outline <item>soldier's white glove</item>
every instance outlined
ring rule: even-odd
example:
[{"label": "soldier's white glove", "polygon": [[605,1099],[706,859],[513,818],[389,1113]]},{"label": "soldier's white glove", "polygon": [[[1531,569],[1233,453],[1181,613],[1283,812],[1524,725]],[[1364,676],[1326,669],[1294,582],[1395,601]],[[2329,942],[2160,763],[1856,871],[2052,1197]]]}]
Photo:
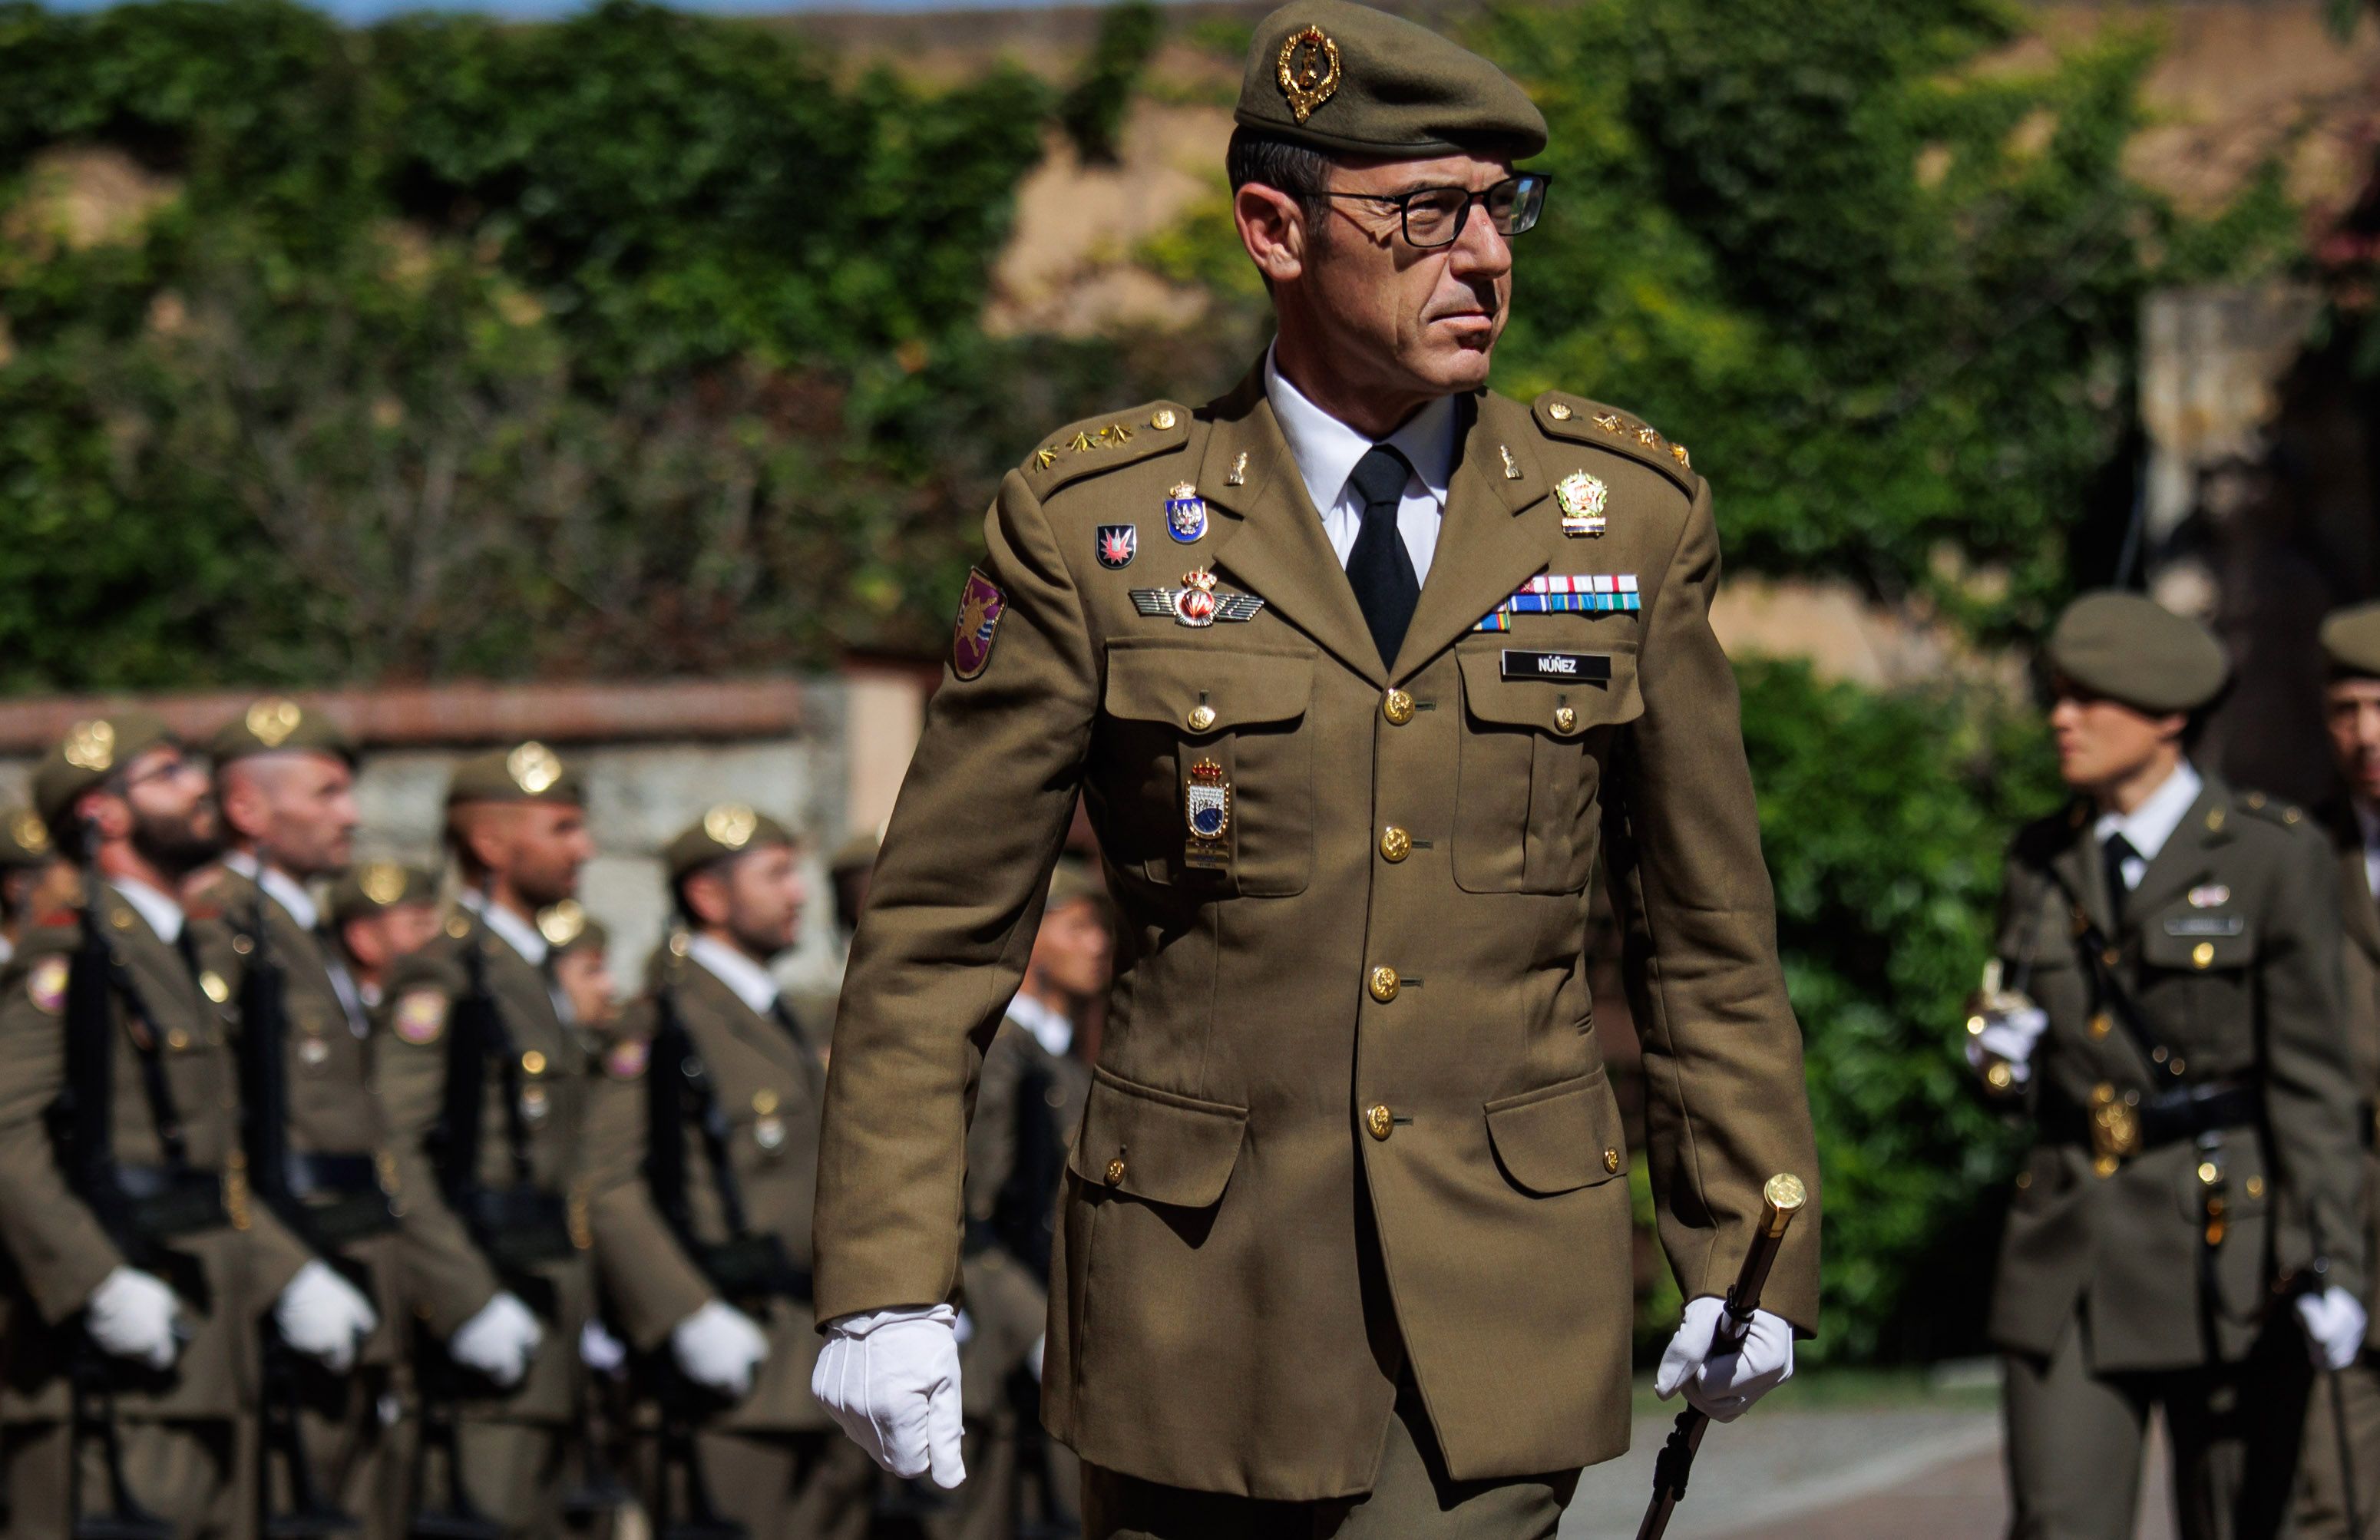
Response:
[{"label": "soldier's white glove", "polygon": [[455,1329],[447,1345],[450,1355],[458,1363],[480,1372],[501,1387],[510,1388],[524,1379],[529,1360],[542,1340],[543,1330],[533,1314],[515,1294],[499,1291],[480,1311]]},{"label": "soldier's white glove", "polygon": [[2317,1366],[2341,1371],[2353,1364],[2361,1350],[2368,1323],[2365,1309],[2352,1294],[2335,1285],[2316,1293],[2300,1294],[2294,1305],[2308,1335],[2310,1350]]},{"label": "soldier's white glove", "polygon": [[739,1398],[750,1389],[755,1371],[768,1354],[767,1340],[756,1323],[742,1312],[720,1301],[710,1300],[671,1328],[672,1352],[681,1370],[698,1384],[723,1395]]},{"label": "soldier's white glove", "polygon": [[306,1262],[279,1294],[274,1306],[274,1320],[284,1340],[295,1351],[320,1361],[334,1373],[346,1374],[353,1365],[361,1339],[377,1328],[378,1318],[369,1301],[338,1272],[318,1258]]},{"label": "soldier's white glove", "polygon": [[[1657,1371],[1656,1391],[1665,1401],[1682,1388],[1689,1402],[1717,1422],[1731,1422],[1767,1392],[1792,1375],[1792,1331],[1787,1321],[1768,1312],[1755,1309],[1750,1322],[1740,1326],[1726,1316],[1722,1300],[1703,1295],[1685,1304],[1682,1325],[1665,1352]],[[1714,1332],[1724,1328],[1727,1340],[1714,1351]]]},{"label": "soldier's white glove", "polygon": [[626,1345],[599,1319],[591,1317],[583,1324],[579,1340],[580,1359],[589,1369],[608,1376],[617,1377],[625,1367],[628,1354]]},{"label": "soldier's white glove", "polygon": [[892,1309],[840,1316],[831,1322],[812,1376],[812,1392],[844,1432],[887,1471],[905,1479],[929,1473],[941,1488],[956,1487],[965,1476],[961,1453],[962,1417],[956,1314],[949,1304]]},{"label": "soldier's white glove", "polygon": [[181,1341],[176,1330],[178,1303],[169,1285],[153,1275],[118,1265],[103,1279],[89,1299],[86,1311],[87,1330],[97,1344],[112,1356],[137,1361],[161,1372],[171,1367],[178,1354]]},{"label": "soldier's white glove", "polygon": [[2045,1009],[2035,1006],[1985,1016],[1982,1031],[1968,1036],[1965,1053],[1972,1069],[1982,1070],[1987,1057],[1996,1057],[2009,1064],[2012,1085],[2023,1085],[2030,1078],[2029,1059],[2049,1022]]}]

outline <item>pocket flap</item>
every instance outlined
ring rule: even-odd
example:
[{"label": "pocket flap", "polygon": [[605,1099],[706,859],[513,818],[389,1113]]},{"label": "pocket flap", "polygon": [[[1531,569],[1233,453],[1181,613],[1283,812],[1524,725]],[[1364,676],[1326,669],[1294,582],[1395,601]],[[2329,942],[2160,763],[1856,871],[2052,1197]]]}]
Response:
[{"label": "pocket flap", "polygon": [[[1595,727],[1613,725],[1641,716],[1643,709],[1633,651],[1606,645],[1587,654],[1609,662],[1608,678],[1504,678],[1503,653],[1509,649],[1500,646],[1462,651],[1459,656],[1466,708],[1472,717],[1493,724],[1536,728],[1558,737],[1574,737]],[[1548,650],[1576,654],[1580,650],[1566,645]],[[1566,719],[1558,714],[1566,706],[1572,714]]]},{"label": "pocket flap", "polygon": [[2160,916],[2142,927],[2142,956],[2150,965],[2182,972],[2200,972],[2243,968],[2252,963],[2256,951],[2254,928],[2239,916],[2213,916],[2180,909]]},{"label": "pocket flap", "polygon": [[1082,1130],[1068,1160],[1073,1173],[1091,1187],[1116,1190],[1153,1203],[1201,1208],[1220,1201],[1236,1160],[1248,1119],[1246,1109],[1187,1097],[1141,1085],[1096,1068]]},{"label": "pocket flap", "polygon": [[1195,732],[1216,733],[1251,724],[1290,721],[1304,715],[1311,694],[1312,664],[1309,655],[1223,651],[1205,646],[1113,647],[1108,654],[1105,708],[1110,715],[1126,719],[1172,722],[1190,730],[1191,713],[1203,705],[1214,714],[1212,720]]},{"label": "pocket flap", "polygon": [[1485,1110],[1494,1151],[1508,1178],[1523,1190],[1540,1194],[1551,1194],[1601,1182],[1628,1170],[1621,1119],[1604,1071],[1597,1069],[1585,1076],[1486,1103]]}]

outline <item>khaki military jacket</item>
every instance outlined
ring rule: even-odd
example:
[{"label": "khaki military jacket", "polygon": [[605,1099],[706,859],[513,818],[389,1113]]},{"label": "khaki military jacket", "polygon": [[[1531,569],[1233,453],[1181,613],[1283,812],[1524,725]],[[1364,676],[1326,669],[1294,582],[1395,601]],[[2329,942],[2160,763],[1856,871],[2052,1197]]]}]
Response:
[{"label": "khaki military jacket", "polygon": [[[141,1073],[139,1040],[156,1042],[189,1169],[224,1172],[226,1228],[174,1239],[169,1247],[197,1260],[207,1299],[182,1298],[184,1322],[192,1331],[173,1369],[161,1376],[127,1369],[118,1405],[129,1415],[225,1417],[237,1413],[256,1385],[260,1317],[310,1255],[270,1213],[249,1202],[235,1169],[238,1147],[237,1078],[227,985],[212,971],[195,976],[177,947],[163,940],[131,904],[111,890],[101,900],[102,921],[148,1013],[145,1023],[133,1017],[120,993],[110,996],[113,1026],[111,1132],[115,1158],[126,1167],[156,1167],[166,1158]],[[12,1420],[57,1418],[67,1413],[67,1377],[83,1337],[79,1314],[98,1284],[126,1259],[92,1212],[68,1186],[44,1118],[65,1087],[65,998],[70,961],[79,940],[79,920],[67,917],[30,929],[0,978],[0,1238],[13,1262],[6,1346],[0,1346],[0,1415]],[[221,944],[196,917],[185,919],[201,951]]]},{"label": "khaki military jacket", "polygon": [[[206,932],[219,946],[210,946],[206,960],[227,982],[237,1002],[261,936],[264,953],[282,971],[286,1027],[284,1064],[290,1153],[358,1157],[374,1162],[384,1192],[395,1167],[387,1155],[381,1107],[371,1086],[370,1036],[358,1036],[330,971],[337,955],[324,937],[308,929],[249,878],[220,867],[202,894],[223,921]],[[360,1362],[389,1363],[401,1356],[409,1308],[397,1290],[402,1266],[394,1225],[385,1232],[341,1247],[343,1257],[361,1268],[380,1325],[361,1347]]]},{"label": "khaki military jacket", "polygon": [[[2037,1120],[2037,1140],[2019,1178],[2000,1255],[1989,1327],[2001,1347],[2046,1357],[2081,1311],[2095,1367],[2104,1371],[2173,1369],[2246,1356],[2278,1279],[2309,1259],[2273,1218],[2277,1188],[2285,1187],[2325,1233],[2334,1283],[2362,1287],[2362,1171],[2346,1040],[2340,1031],[2339,912],[2336,862],[2311,819],[2258,794],[2239,794],[2213,777],[2123,904],[2122,925],[2115,925],[2091,812],[2082,805],[2022,830],[2010,850],[1998,946],[2012,986],[2026,990],[2049,1016],[2025,1092]],[[2260,1088],[2260,1117],[2217,1133],[2211,1147],[2187,1138],[2115,1157],[2093,1144],[2087,1120],[2095,1102],[2136,1107],[2168,1090],[2228,1083]],[[2157,1048],[2145,1048],[2100,993],[2082,949],[2078,916],[2089,918],[2115,952],[2112,971],[2153,1027]],[[2206,1245],[2209,1195],[2224,1202],[2220,1244]]]},{"label": "khaki military jacket", "polygon": [[[466,1406],[467,1415],[554,1423],[571,1417],[579,1371],[578,1337],[591,1306],[592,1277],[588,1257],[580,1163],[588,1063],[579,1035],[564,1022],[545,974],[468,910],[457,909],[436,941],[394,966],[377,1029],[376,1076],[399,1194],[404,1283],[418,1316],[441,1340],[450,1336],[505,1286],[440,1188],[431,1146],[444,1098],[451,1013],[468,989],[468,949],[478,949],[516,1061],[534,1186],[571,1200],[576,1256],[537,1269],[554,1295],[554,1313],[523,1384]],[[478,1167],[481,1182],[496,1189],[514,1185],[504,1080],[492,1056],[484,1074]]]},{"label": "khaki military jacket", "polygon": [[[727,1120],[726,1147],[750,1232],[776,1234],[795,1268],[812,1268],[811,1221],[824,1066],[817,1050],[777,1021],[756,1013],[727,985],[698,961],[664,952],[655,967],[655,988],[668,990]],[[641,1351],[667,1352],[670,1330],[717,1293],[657,1207],[644,1172],[650,1125],[647,1044],[655,1029],[655,1006],[650,998],[634,1006],[591,1093],[589,1132],[589,1201],[597,1259],[611,1307],[628,1340]],[[717,1425],[749,1430],[809,1430],[833,1425],[810,1394],[808,1380],[820,1345],[809,1305],[779,1295],[759,1316],[770,1350],[751,1393]],[[699,1129],[682,1128],[687,1201],[696,1238],[708,1245],[729,1240],[716,1177]]]},{"label": "khaki military jacket", "polygon": [[[2345,943],[2342,949],[2342,1021],[2358,1107],[2358,1132],[2363,1149],[2362,1224],[2368,1267],[2380,1255],[2380,1159],[2374,1157],[2375,1109],[2380,1109],[2380,904],[2375,904],[2365,866],[2362,831],[2350,805],[2344,798],[2325,809],[2322,822],[2332,837],[2337,854]],[[2380,1301],[2380,1286],[2368,1275],[2363,1295],[2368,1310]],[[2380,1266],[2370,1266],[2370,1273],[2380,1274]]]},{"label": "khaki military jacket", "polygon": [[[1399,657],[1384,666],[1255,374],[1207,408],[1159,403],[1064,430],[1006,479],[985,526],[989,552],[964,600],[953,653],[877,864],[835,1029],[818,1206],[820,1316],[946,1298],[958,1282],[970,1048],[989,1045],[1030,954],[1044,886],[1080,794],[1121,911],[1118,980],[1065,1194],[1043,1388],[1049,1425],[1094,1464],[1155,1481],[1274,1499],[1324,1498],[1368,1490],[1394,1397],[1399,1338],[1455,1480],[1544,1472],[1606,1460],[1627,1447],[1633,1306],[1627,1153],[1582,962],[1592,877],[1601,859],[1630,929],[1627,967],[1645,1049],[1652,1182],[1665,1248],[1689,1294],[1723,1294],[1747,1247],[1772,1172],[1816,1176],[1797,1027],[1785,995],[1731,671],[1707,623],[1719,554],[1707,487],[1653,430],[1578,397],[1475,395],[1431,570]],[[1766,1304],[1806,1331],[1816,1322],[1818,1224],[1805,1217],[1779,1256]],[[1588,591],[1572,612],[1518,613],[1501,633],[1477,627],[1540,576]],[[1367,1193],[1387,1288],[1369,1301],[1358,1214]]]}]

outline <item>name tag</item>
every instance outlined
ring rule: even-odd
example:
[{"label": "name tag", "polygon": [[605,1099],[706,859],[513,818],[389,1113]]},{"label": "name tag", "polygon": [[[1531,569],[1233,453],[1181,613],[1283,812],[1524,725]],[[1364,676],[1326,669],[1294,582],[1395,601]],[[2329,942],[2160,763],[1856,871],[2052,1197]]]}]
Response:
[{"label": "name tag", "polygon": [[1506,649],[1501,651],[1501,677],[1508,680],[1535,680],[1608,685],[1612,674],[1609,655],[1530,649]]},{"label": "name tag", "polygon": [[2230,937],[2241,934],[2244,929],[2244,916],[2192,916],[2168,919],[2163,926],[2167,934],[2178,937]]}]

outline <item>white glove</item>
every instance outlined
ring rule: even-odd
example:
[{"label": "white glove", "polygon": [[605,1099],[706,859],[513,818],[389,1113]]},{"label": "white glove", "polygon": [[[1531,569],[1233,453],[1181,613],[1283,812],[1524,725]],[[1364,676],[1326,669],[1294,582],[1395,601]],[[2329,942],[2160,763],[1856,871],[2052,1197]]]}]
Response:
[{"label": "white glove", "polygon": [[579,1343],[581,1362],[597,1373],[616,1377],[627,1364],[627,1346],[599,1319],[591,1317],[583,1324]]},{"label": "white glove", "polygon": [[[1662,1356],[1657,1374],[1656,1391],[1665,1401],[1682,1388],[1689,1402],[1717,1422],[1731,1422],[1769,1390],[1790,1378],[1792,1373],[1792,1331],[1787,1321],[1767,1311],[1755,1309],[1748,1326],[1737,1326],[1726,1314],[1721,1299],[1703,1295],[1685,1304],[1682,1326]],[[1728,1340],[1714,1351],[1714,1333],[1724,1323]]]},{"label": "white glove", "polygon": [[956,1314],[948,1304],[844,1316],[827,1323],[827,1338],[813,1369],[812,1393],[847,1435],[885,1469],[905,1480],[929,1473],[938,1486],[955,1488],[965,1477],[961,1453],[962,1419]]},{"label": "white glove", "polygon": [[2022,1085],[2030,1079],[2029,1058],[2049,1022],[2046,1011],[2037,1006],[1984,1016],[1982,1031],[1969,1035],[1965,1054],[1972,1068],[1981,1071],[1987,1056],[2002,1060],[2009,1065],[2012,1084]]},{"label": "white glove", "polygon": [[2367,1325],[2366,1312],[2361,1303],[2346,1290],[2333,1285],[2317,1293],[2300,1294],[2294,1305],[2309,1338],[2309,1347],[2317,1366],[2339,1371],[2352,1366],[2361,1350]]},{"label": "white glove", "polygon": [[295,1351],[318,1360],[335,1374],[345,1374],[353,1366],[360,1340],[377,1328],[378,1317],[368,1300],[336,1271],[318,1258],[305,1263],[281,1291],[274,1305],[274,1320],[285,1341]]},{"label": "white glove", "polygon": [[756,1369],[769,1353],[765,1337],[751,1317],[721,1301],[711,1300],[678,1322],[671,1330],[672,1351],[680,1368],[690,1379],[720,1394],[738,1398],[749,1391]]},{"label": "white glove", "polygon": [[103,1350],[113,1356],[139,1361],[160,1372],[171,1368],[182,1345],[177,1329],[178,1301],[168,1285],[153,1275],[118,1265],[103,1279],[87,1302],[86,1323],[90,1335]]},{"label": "white glove", "polygon": [[498,1291],[484,1306],[455,1331],[448,1342],[449,1353],[458,1364],[475,1369],[506,1389],[517,1385],[526,1375],[529,1360],[542,1340],[543,1329],[525,1304],[509,1291]]}]

